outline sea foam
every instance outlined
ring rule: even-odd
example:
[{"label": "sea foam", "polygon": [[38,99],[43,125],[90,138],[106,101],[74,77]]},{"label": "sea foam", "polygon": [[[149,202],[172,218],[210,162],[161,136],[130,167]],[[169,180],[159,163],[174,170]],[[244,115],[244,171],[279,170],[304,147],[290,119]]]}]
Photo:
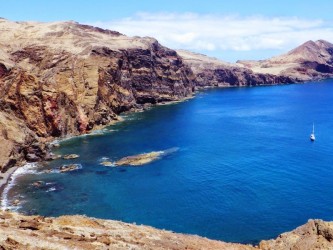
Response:
[{"label": "sea foam", "polygon": [[10,178],[6,186],[5,187],[3,192],[1,198],[0,208],[3,210],[7,210],[7,209],[16,211],[19,207],[20,206],[14,206],[10,204],[9,198],[8,196],[9,192],[11,189],[16,183],[16,179],[20,176],[27,174],[38,174],[37,167],[38,165],[35,163],[28,163],[21,167],[20,167],[15,171],[13,173],[10,177]]}]

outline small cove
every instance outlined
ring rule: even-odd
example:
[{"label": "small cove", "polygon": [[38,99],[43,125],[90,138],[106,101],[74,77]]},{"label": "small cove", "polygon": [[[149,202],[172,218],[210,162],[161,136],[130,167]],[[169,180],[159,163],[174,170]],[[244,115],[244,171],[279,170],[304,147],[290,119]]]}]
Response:
[{"label": "small cove", "polygon": [[[56,216],[66,214],[83,214],[95,217],[149,225],[178,232],[195,234],[225,241],[252,243],[275,237],[304,223],[311,218],[333,220],[333,153],[333,79],[322,82],[292,85],[248,88],[213,89],[198,93],[196,98],[181,103],[155,107],[145,112],[126,115],[125,121],[107,128],[100,134],[82,136],[62,141],[60,148],[54,149],[56,154],[67,154],[76,153],[80,155],[79,159],[67,160],[60,159],[35,168],[16,178],[15,183],[7,192],[9,201],[18,199],[22,201],[18,211],[28,213],[36,213],[47,216]],[[114,161],[126,156],[170,149],[177,149],[155,161],[140,167],[107,167],[100,164],[105,158]],[[56,169],[63,164],[78,163],[83,167],[73,172],[63,173],[56,171],[44,173],[44,169]],[[315,121],[317,141],[312,143],[308,140]],[[37,181],[43,181],[44,185],[38,189],[31,184]]]}]

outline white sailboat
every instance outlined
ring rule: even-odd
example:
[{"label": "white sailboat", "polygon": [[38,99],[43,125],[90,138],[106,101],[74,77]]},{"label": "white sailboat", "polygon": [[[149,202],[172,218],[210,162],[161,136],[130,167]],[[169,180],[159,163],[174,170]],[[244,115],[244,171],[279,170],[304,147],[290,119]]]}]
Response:
[{"label": "white sailboat", "polygon": [[314,128],[314,123],[313,126],[312,133],[310,135],[310,139],[311,141],[315,141],[315,137]]}]

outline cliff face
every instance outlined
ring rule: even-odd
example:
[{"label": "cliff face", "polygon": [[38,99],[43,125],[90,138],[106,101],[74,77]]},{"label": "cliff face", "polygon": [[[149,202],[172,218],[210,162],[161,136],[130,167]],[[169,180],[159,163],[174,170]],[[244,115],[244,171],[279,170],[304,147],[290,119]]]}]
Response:
[{"label": "cliff face", "polygon": [[320,220],[311,220],[304,225],[290,232],[282,234],[276,240],[261,241],[257,247],[246,245],[216,241],[201,237],[174,233],[169,231],[160,230],[147,226],[140,226],[109,220],[104,220],[89,218],[82,216],[62,216],[58,218],[50,218],[39,216],[25,216],[14,213],[6,212],[0,212],[0,249],[108,249],[208,249],[216,249],[253,250],[257,249],[268,250],[300,249],[304,250],[317,249],[333,249],[333,226],[332,222],[324,222]]},{"label": "cliff face", "polygon": [[258,72],[256,73],[249,68],[244,67],[242,64],[237,64],[227,63],[220,60],[203,55],[187,51],[180,50],[176,52],[183,58],[185,63],[191,67],[196,76],[195,81],[195,85],[198,87],[209,87],[213,86],[220,87],[249,86],[265,85],[282,84],[298,82],[299,80],[292,76],[282,75],[277,75],[271,74],[267,72],[263,73]]},{"label": "cliff face", "polygon": [[315,42],[308,41],[296,48],[288,52],[288,53],[265,60],[257,61],[238,61],[239,64],[251,70],[256,73],[268,73],[280,76],[292,77],[301,81],[316,80],[333,77],[333,44],[323,40],[319,40]]},{"label": "cliff face", "polygon": [[140,108],[147,103],[155,103],[180,99],[191,95],[194,88],[192,71],[183,62],[176,52],[160,45],[154,38],[129,38],[119,33],[79,24],[73,22],[51,23],[10,22],[2,19],[0,23],[0,28],[3,32],[0,38],[0,105],[1,125],[0,142],[8,141],[5,150],[0,151],[0,169],[5,170],[13,164],[11,158],[15,159],[24,158],[31,161],[36,161],[45,156],[42,141],[46,138],[85,133],[101,125],[105,125],[117,119],[117,114],[124,111]]}]

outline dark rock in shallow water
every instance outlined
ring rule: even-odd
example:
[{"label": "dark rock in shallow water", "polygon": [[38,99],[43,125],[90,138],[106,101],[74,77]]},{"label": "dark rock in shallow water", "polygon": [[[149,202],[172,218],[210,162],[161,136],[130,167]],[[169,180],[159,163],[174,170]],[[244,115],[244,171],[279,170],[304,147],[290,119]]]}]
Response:
[{"label": "dark rock in shallow water", "polygon": [[33,186],[37,188],[39,188],[45,185],[45,182],[43,181],[37,181],[31,184],[33,185]]},{"label": "dark rock in shallow water", "polygon": [[61,173],[73,171],[79,169],[79,164],[70,164],[68,165],[62,165],[59,169]]},{"label": "dark rock in shallow water", "polygon": [[46,155],[45,158],[46,161],[50,161],[55,160],[61,158],[61,155],[57,155],[52,153],[50,153]]}]

